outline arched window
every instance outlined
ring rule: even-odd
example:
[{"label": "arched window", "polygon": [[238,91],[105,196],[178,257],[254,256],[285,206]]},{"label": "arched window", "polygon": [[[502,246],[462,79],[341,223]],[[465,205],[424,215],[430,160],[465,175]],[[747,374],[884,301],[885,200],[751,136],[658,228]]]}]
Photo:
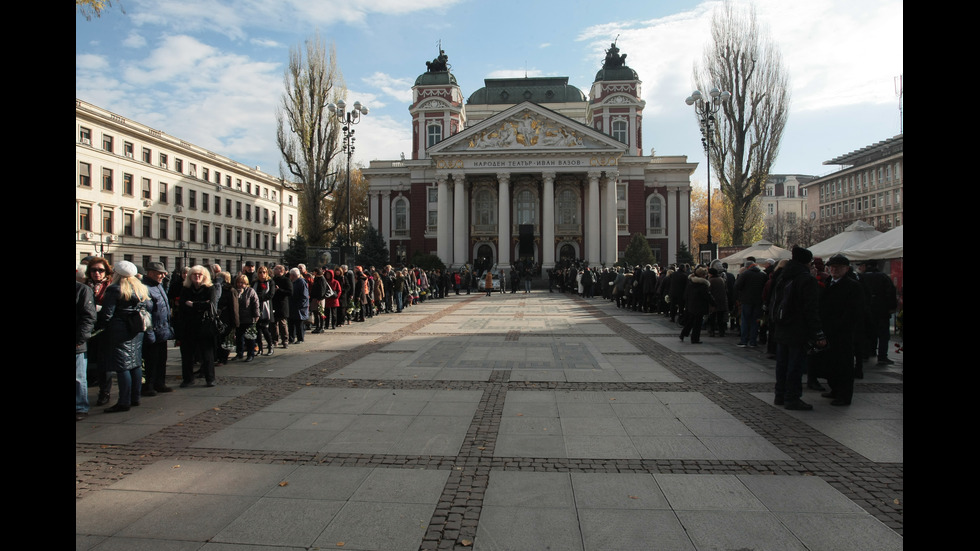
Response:
[{"label": "arched window", "polygon": [[516,224],[520,225],[525,224],[536,224],[537,218],[537,202],[535,194],[529,189],[520,190],[515,198],[516,202]]},{"label": "arched window", "polygon": [[403,237],[407,237],[409,233],[409,203],[406,197],[397,197],[393,202],[393,230],[394,236]]},{"label": "arched window", "polygon": [[496,224],[497,218],[496,207],[497,203],[493,194],[490,190],[484,188],[477,192],[474,200],[475,210],[474,223],[478,226],[485,228]]},{"label": "arched window", "polygon": [[664,203],[661,196],[654,193],[649,196],[647,200],[647,234],[650,236],[660,236],[665,234],[664,228],[665,224],[664,215]]},{"label": "arched window", "polygon": [[578,195],[570,188],[565,188],[558,192],[556,200],[556,205],[555,220],[556,224],[579,224],[579,212]]},{"label": "arched window", "polygon": [[611,136],[615,139],[623,143],[629,143],[628,136],[628,122],[625,120],[614,120],[611,125]]}]

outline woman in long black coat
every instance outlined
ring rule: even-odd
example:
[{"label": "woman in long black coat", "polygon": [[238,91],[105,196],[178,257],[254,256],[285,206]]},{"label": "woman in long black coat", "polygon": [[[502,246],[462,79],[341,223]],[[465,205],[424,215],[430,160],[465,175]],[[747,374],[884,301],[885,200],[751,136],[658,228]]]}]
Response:
[{"label": "woman in long black coat", "polygon": [[135,265],[127,261],[120,261],[116,265],[112,284],[107,288],[101,310],[99,312],[96,329],[103,329],[106,334],[104,351],[107,369],[116,374],[119,392],[117,403],[104,411],[108,413],[128,411],[132,405],[139,406],[141,397],[143,330],[140,310],[147,310],[152,305],[148,290],[136,276],[137,270]]},{"label": "woman in long black coat", "polygon": [[700,335],[704,317],[708,312],[711,304],[710,283],[704,276],[708,273],[704,267],[700,267],[689,277],[684,293],[684,326],[680,335],[681,342],[690,333],[692,344],[701,344]]},{"label": "woman in long black coat", "polygon": [[190,268],[177,298],[179,336],[182,366],[182,389],[195,384],[193,364],[196,356],[201,361],[201,373],[204,377],[209,388],[215,386],[214,356],[217,339],[215,292],[208,270],[199,264]]}]

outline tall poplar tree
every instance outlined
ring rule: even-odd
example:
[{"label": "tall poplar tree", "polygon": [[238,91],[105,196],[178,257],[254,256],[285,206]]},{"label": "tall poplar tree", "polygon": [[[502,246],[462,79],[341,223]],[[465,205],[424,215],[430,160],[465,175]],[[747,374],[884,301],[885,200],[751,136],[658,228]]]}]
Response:
[{"label": "tall poplar tree", "polygon": [[777,155],[787,118],[790,99],[789,80],[778,48],[766,31],[760,27],[754,7],[741,8],[731,0],[726,0],[714,14],[711,27],[711,42],[706,48],[701,62],[694,66],[694,85],[704,93],[714,87],[731,92],[731,100],[723,104],[712,136],[709,161],[717,176],[732,220],[731,235],[733,244],[741,245],[761,221],[752,214],[753,203],[764,191],[766,181]]},{"label": "tall poplar tree", "polygon": [[331,46],[329,57],[318,32],[301,46],[291,48],[288,65],[284,75],[285,90],[277,115],[277,143],[283,158],[280,168],[283,177],[300,186],[300,229],[311,246],[325,245],[328,219],[326,199],[336,189],[338,182],[336,171],[331,172],[331,167],[340,147],[340,122],[327,111],[328,103],[335,103],[347,94],[343,79],[337,67],[335,47]]}]

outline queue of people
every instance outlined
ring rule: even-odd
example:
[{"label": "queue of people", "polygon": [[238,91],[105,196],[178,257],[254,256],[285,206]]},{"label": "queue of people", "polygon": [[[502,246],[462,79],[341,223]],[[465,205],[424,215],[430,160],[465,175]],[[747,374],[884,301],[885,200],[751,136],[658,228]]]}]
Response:
[{"label": "queue of people", "polygon": [[103,411],[107,413],[123,412],[141,404],[141,398],[174,391],[166,383],[167,344],[174,340],[181,358],[181,388],[193,387],[202,380],[205,387],[217,387],[215,367],[234,361],[249,362],[259,355],[274,355],[275,349],[304,344],[307,332],[318,335],[383,314],[399,313],[426,300],[443,298],[464,288],[469,295],[473,278],[467,266],[458,271],[383,267],[342,266],[317,268],[310,272],[303,263],[289,269],[281,265],[269,267],[246,262],[234,277],[218,265],[184,267],[169,274],[162,263],[152,262],[141,269],[125,259],[112,265],[106,258],[92,256],[76,267],[76,420],[84,419],[89,411],[88,387],[99,387],[95,406],[106,406],[112,399],[112,377],[117,381],[116,403]]}]

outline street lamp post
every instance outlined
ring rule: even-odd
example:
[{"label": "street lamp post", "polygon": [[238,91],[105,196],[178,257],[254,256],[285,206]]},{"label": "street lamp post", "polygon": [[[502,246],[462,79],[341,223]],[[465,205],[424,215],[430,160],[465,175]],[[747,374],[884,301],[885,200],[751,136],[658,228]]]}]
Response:
[{"label": "street lamp post", "polygon": [[328,111],[341,122],[343,135],[342,151],[346,154],[347,162],[346,179],[347,209],[347,250],[343,253],[344,263],[351,264],[351,260],[348,255],[351,250],[357,250],[353,247],[352,236],[352,221],[350,175],[351,160],[355,147],[355,141],[353,125],[357,124],[361,121],[361,117],[368,114],[369,110],[358,101],[354,102],[352,111],[346,111],[346,102],[341,99],[335,104],[331,103],[327,105]]},{"label": "street lamp post", "polygon": [[712,241],[711,226],[711,197],[710,170],[711,166],[710,153],[711,139],[716,122],[715,115],[720,109],[723,102],[727,102],[731,98],[731,93],[727,91],[719,91],[716,86],[709,91],[710,98],[705,98],[697,89],[685,101],[687,105],[693,105],[697,116],[702,137],[702,143],[707,159],[707,242],[705,246],[709,254],[708,262],[717,258],[717,245]]}]

